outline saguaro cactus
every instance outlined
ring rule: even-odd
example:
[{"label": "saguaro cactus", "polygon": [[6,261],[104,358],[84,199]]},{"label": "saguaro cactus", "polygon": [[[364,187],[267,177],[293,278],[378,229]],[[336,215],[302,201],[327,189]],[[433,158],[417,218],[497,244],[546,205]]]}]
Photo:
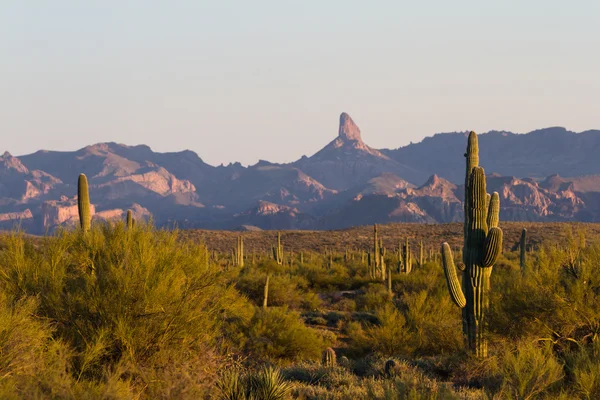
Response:
[{"label": "saguaro cactus", "polygon": [[486,312],[489,307],[490,278],[493,266],[502,251],[502,230],[498,227],[499,217],[499,196],[496,191],[490,196],[486,194],[486,181],[483,168],[478,166],[478,144],[475,132],[470,132],[466,156],[468,178],[465,190],[465,199],[466,207],[464,232],[463,263],[459,263],[458,268],[463,272],[462,288],[457,276],[451,249],[448,243],[443,243],[441,252],[444,270],[449,291],[452,299],[457,306],[463,309],[463,331],[467,338],[467,346],[478,357],[483,358],[487,356],[486,321]]},{"label": "saguaro cactus", "polygon": [[410,239],[406,238],[405,244],[403,247],[403,259],[404,271],[407,275],[408,274],[412,271],[412,265],[413,261],[412,258],[412,254],[410,251],[410,247],[409,240]]},{"label": "saguaro cactus", "polygon": [[132,211],[128,209],[126,217],[126,222],[128,230],[132,230],[133,228],[134,223],[133,220]]},{"label": "saguaro cactus", "polygon": [[336,366],[336,354],[334,350],[330,347],[323,351],[322,358],[322,365],[326,367],[332,368]]},{"label": "saguaro cactus", "polygon": [[267,308],[268,304],[268,296],[269,286],[270,276],[271,275],[267,274],[264,289],[263,304],[263,308]]},{"label": "saguaro cactus", "polygon": [[283,246],[281,243],[281,234],[279,231],[277,234],[277,247],[273,246],[272,250],[273,252],[273,258],[279,265],[283,265],[283,259],[284,255],[283,250]]},{"label": "saguaro cactus", "polygon": [[521,234],[521,235],[519,247],[520,247],[520,267],[522,272],[525,272],[526,268],[526,255],[527,235],[527,231],[524,227]]},{"label": "saguaro cactus", "polygon": [[244,267],[245,261],[244,248],[244,244],[243,237],[240,235],[237,239],[236,251],[235,252],[236,265],[240,267]]},{"label": "saguaro cactus", "polygon": [[78,180],[78,210],[81,228],[83,232],[88,232],[91,228],[91,210],[89,193],[88,184],[87,178],[85,174],[80,174]]},{"label": "saguaro cactus", "polygon": [[379,245],[380,245],[378,237],[378,229],[377,224],[374,224],[374,258],[372,258],[372,262],[373,260],[375,268],[379,267],[380,259],[380,249]]}]

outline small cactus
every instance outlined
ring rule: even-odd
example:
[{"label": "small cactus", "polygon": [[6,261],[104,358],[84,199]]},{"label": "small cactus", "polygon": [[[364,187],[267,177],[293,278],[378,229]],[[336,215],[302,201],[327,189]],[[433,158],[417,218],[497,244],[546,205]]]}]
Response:
[{"label": "small cactus", "polygon": [[88,184],[87,178],[85,174],[80,174],[78,181],[78,209],[81,229],[84,233],[88,232],[91,228],[91,210],[89,193]]},{"label": "small cactus", "polygon": [[330,347],[323,351],[322,358],[322,365],[325,367],[332,368],[336,366],[336,354],[334,350]]}]

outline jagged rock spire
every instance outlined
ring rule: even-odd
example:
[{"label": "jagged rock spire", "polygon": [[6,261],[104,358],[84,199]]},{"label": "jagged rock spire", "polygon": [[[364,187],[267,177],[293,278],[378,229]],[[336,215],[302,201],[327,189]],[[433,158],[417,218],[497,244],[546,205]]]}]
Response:
[{"label": "jagged rock spire", "polygon": [[339,133],[339,137],[344,140],[354,141],[358,141],[362,142],[360,130],[349,115],[347,113],[343,112],[340,116]]}]

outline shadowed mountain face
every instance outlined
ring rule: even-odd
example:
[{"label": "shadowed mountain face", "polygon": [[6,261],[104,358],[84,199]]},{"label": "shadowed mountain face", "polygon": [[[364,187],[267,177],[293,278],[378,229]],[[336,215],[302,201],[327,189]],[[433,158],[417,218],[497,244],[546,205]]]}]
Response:
[{"label": "shadowed mountain face", "polygon": [[[336,137],[317,153],[288,164],[275,164],[264,160],[247,168],[238,163],[216,167],[206,164],[195,152],[157,153],[145,145],[129,146],[113,143],[95,144],[73,152],[41,151],[17,158],[7,152],[0,156],[0,228],[9,228],[18,223],[29,232],[38,233],[77,222],[76,184],[79,173],[87,174],[96,220],[122,219],[129,208],[137,219],[152,218],[159,225],[220,229],[329,229],[393,221],[432,223],[461,221],[463,217],[464,152],[468,133],[437,134],[418,143],[394,150],[372,148],[365,143],[359,128],[348,114],[342,112]],[[589,131],[577,134],[561,128],[548,128],[521,135],[505,132],[491,132],[479,136],[480,160],[488,175],[488,192],[496,191],[501,195],[501,220],[554,221],[600,221],[600,164],[596,159],[600,144],[600,131]]]}]

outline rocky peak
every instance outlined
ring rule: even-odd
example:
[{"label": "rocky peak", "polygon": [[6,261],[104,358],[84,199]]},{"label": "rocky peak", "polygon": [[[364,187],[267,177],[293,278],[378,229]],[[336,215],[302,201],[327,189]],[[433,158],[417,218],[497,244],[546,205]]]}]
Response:
[{"label": "rocky peak", "polygon": [[344,112],[340,115],[339,132],[339,138],[345,141],[357,141],[362,142],[360,130],[349,115]]},{"label": "rocky peak", "polygon": [[28,174],[29,170],[23,164],[19,158],[12,156],[7,150],[0,158],[0,171],[4,170],[6,172],[10,172],[14,173],[15,172],[23,174]]}]

